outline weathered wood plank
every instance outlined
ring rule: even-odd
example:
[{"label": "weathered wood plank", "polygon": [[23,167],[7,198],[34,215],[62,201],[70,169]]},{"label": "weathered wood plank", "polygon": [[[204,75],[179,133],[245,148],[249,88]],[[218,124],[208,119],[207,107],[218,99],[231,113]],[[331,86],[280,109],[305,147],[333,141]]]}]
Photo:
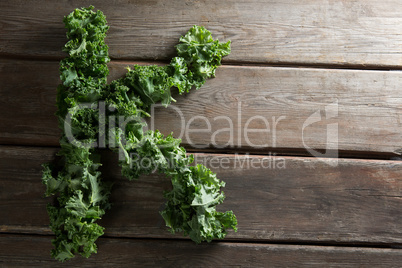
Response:
[{"label": "weathered wood plank", "polygon": [[61,134],[58,128],[57,118],[54,114],[56,111],[56,88],[59,83],[59,78],[58,63],[54,62],[47,62],[2,60],[0,64],[0,129],[1,143],[7,143],[24,144],[27,142],[31,144],[44,145],[57,145]]},{"label": "weathered wood plank", "polygon": [[[395,161],[336,159],[254,156],[199,154],[195,154],[196,162],[205,164],[217,173],[218,177],[227,183],[225,190],[226,198],[224,204],[219,205],[219,210],[234,210],[239,222],[239,232],[229,232],[228,239],[255,241],[315,242],[364,243],[379,243],[402,244],[402,161]],[[0,232],[50,234],[45,206],[50,199],[43,198],[44,187],[40,180],[41,164],[52,159],[57,149],[34,147],[0,146]],[[111,199],[113,206],[99,223],[106,227],[106,234],[110,236],[145,238],[182,238],[181,234],[173,235],[169,234],[158,212],[163,206],[162,192],[171,188],[169,179],[157,174],[145,177],[133,182],[121,178],[114,154],[106,153],[104,157],[104,178],[115,182]]]},{"label": "weathered wood plank", "polygon": [[[110,47],[110,53],[113,58],[142,60],[157,59],[169,59],[175,54],[174,47],[180,37],[194,24],[204,25],[220,40],[233,40],[233,53],[225,60],[229,61],[277,64],[330,64],[393,67],[401,68],[402,58],[402,36],[400,32],[402,2],[397,0],[371,1],[362,0],[354,1],[320,1],[316,0],[296,1],[260,1],[256,0],[240,1],[186,1],[182,0],[168,1],[157,0],[153,1],[144,0],[140,1],[119,0],[112,3],[98,0],[90,2],[105,13],[111,27],[107,41]],[[82,1],[45,1],[20,0],[16,1],[0,1],[0,27],[2,31],[0,38],[0,55],[52,57],[62,58],[61,48],[65,42],[62,18],[74,9],[83,5]]]},{"label": "weathered wood plank", "polygon": [[[402,249],[394,249],[338,247],[284,245],[237,243],[224,243],[226,242],[196,245],[187,241],[100,238],[98,242],[98,252],[87,259],[78,256],[62,265],[65,267],[116,267],[239,267],[354,267],[399,267],[402,260]],[[20,267],[24,266],[53,267],[61,264],[51,258],[49,253],[51,248],[50,237],[30,236],[0,235],[0,265],[7,267]]]},{"label": "weathered wood plank", "polygon": [[[175,136],[181,138],[186,147],[196,149],[207,147],[226,150],[237,149],[267,151],[288,148],[292,150],[311,149],[310,153],[319,154],[312,149],[337,149],[341,151],[373,152],[400,155],[402,147],[402,98],[400,92],[402,81],[402,72],[280,68],[222,66],[218,69],[216,78],[210,80],[199,90],[183,96],[176,96],[177,102],[169,108],[156,107],[150,125],[166,134],[173,132]],[[55,109],[56,88],[59,82],[57,62],[47,61],[5,60],[0,63],[0,115],[0,142],[4,144],[57,145],[60,134],[54,114]],[[125,68],[133,62],[110,63],[111,79],[120,77],[126,72]]]}]

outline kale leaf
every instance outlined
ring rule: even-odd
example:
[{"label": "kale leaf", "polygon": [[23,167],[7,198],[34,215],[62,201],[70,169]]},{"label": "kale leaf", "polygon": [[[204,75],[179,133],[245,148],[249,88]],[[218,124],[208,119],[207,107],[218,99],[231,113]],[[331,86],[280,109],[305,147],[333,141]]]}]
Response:
[{"label": "kale leaf", "polygon": [[[189,92],[193,88],[199,89],[207,79],[214,76],[216,68],[221,64],[222,57],[230,54],[230,41],[223,43],[213,40],[210,32],[201,26],[193,26],[176,47],[178,55],[166,66],[133,66],[124,77],[107,84],[108,69],[106,64],[110,61],[108,54],[108,48],[104,41],[108,28],[104,14],[100,11],[94,12],[92,7],[77,9],[64,18],[68,41],[63,49],[69,56],[60,61],[60,78],[62,83],[57,88],[57,115],[62,133],[58,162],[44,164],[42,181],[46,188],[45,196],[57,196],[54,204],[49,204],[47,208],[50,219],[50,226],[56,237],[52,242],[54,246],[51,253],[53,257],[60,261],[71,259],[77,254],[87,257],[97,252],[96,239],[103,234],[104,228],[96,223],[111,206],[108,200],[112,187],[101,178],[99,148],[100,137],[105,137],[105,142],[111,149],[120,153],[120,164],[123,176],[131,180],[156,171],[166,174],[172,181],[172,190],[165,193],[166,206],[161,215],[172,232],[182,232],[197,243],[225,238],[228,228],[237,229],[237,220],[232,211],[224,212],[216,212],[216,206],[224,201],[224,194],[219,190],[226,184],[217,178],[215,173],[201,165],[192,165],[193,159],[172,135],[164,136],[158,131],[144,131],[147,125],[143,118],[150,116],[148,112],[151,106],[156,103],[161,103],[166,106],[175,101],[172,97],[172,89],[181,94]],[[124,123],[117,126],[110,119],[119,117]],[[101,105],[108,108],[101,113]],[[138,164],[148,160],[148,164]]]}]

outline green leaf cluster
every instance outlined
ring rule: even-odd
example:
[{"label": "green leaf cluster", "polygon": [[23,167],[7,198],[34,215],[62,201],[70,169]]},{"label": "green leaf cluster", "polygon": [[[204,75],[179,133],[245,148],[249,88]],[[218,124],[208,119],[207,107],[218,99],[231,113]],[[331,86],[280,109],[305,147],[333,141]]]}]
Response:
[{"label": "green leaf cluster", "polygon": [[110,207],[108,200],[110,192],[110,185],[102,181],[100,177],[101,173],[98,170],[101,164],[97,160],[96,154],[92,153],[90,149],[65,142],[61,139],[61,149],[58,155],[63,158],[56,164],[48,164],[44,165],[42,180],[46,187],[46,196],[57,194],[57,199],[54,204],[48,204],[47,208],[50,219],[50,226],[56,237],[52,242],[54,246],[52,252],[52,256],[61,261],[71,258],[77,253],[88,258],[93,253],[97,253],[97,248],[95,242],[99,236],[103,235],[103,227],[99,226],[95,221],[101,218]]},{"label": "green leaf cluster", "polygon": [[[52,242],[54,246],[52,256],[61,261],[69,259],[78,253],[86,257],[98,251],[95,242],[103,233],[103,228],[96,223],[110,206],[108,199],[110,192],[110,185],[101,180],[99,168],[101,166],[99,156],[95,150],[89,145],[96,141],[98,133],[98,111],[92,107],[81,108],[81,103],[94,103],[102,98],[103,89],[109,72],[106,64],[109,60],[108,53],[108,48],[104,41],[108,27],[105,17],[101,11],[93,12],[92,7],[76,10],[64,18],[69,40],[63,49],[69,54],[60,63],[60,76],[62,83],[57,90],[57,114],[63,134],[60,140],[61,149],[58,154],[60,160],[56,163],[45,164],[42,180],[46,187],[46,196],[54,195],[58,196],[53,205],[49,204],[47,208],[50,219],[50,226],[56,237]],[[67,129],[77,140],[72,142],[68,140]]]},{"label": "green leaf cluster", "polygon": [[[122,175],[130,180],[155,171],[166,174],[172,181],[172,190],[164,193],[167,203],[161,215],[172,232],[181,232],[197,243],[224,238],[230,228],[236,230],[237,220],[232,211],[218,212],[215,207],[224,201],[224,194],[219,190],[226,185],[211,170],[201,165],[192,166],[193,156],[186,153],[179,140],[170,135],[165,137],[158,131],[144,131],[146,125],[144,118],[149,116],[148,111],[153,104],[160,103],[166,106],[175,101],[171,92],[176,89],[179,94],[187,93],[193,88],[199,89],[209,77],[214,77],[216,68],[221,64],[222,57],[230,54],[230,42],[224,43],[213,40],[210,32],[201,26],[193,26],[176,47],[178,55],[165,66],[144,66],[136,65],[128,69],[125,76],[107,84],[108,67],[108,48],[104,41],[108,28],[105,16],[101,11],[94,12],[92,7],[77,9],[64,18],[68,41],[63,49],[69,55],[60,62],[60,77],[62,82],[57,89],[57,115],[63,134],[60,140],[59,162],[44,164],[42,181],[46,187],[46,196],[56,195],[55,203],[47,205],[50,219],[50,226],[56,237],[52,242],[54,246],[52,256],[61,261],[68,260],[78,254],[87,257],[97,252],[96,239],[103,234],[104,228],[96,223],[111,206],[108,199],[112,187],[101,178],[99,150],[97,148],[100,136],[105,137],[105,143],[113,150],[119,152]],[[116,126],[116,122],[111,122],[112,118],[124,118],[124,125]],[[107,108],[104,115],[100,112],[101,101]],[[102,124],[114,127],[107,130]]]},{"label": "green leaf cluster", "polygon": [[223,239],[227,234],[226,230],[230,228],[237,230],[237,221],[235,216],[232,211],[223,212],[216,212],[216,206],[224,201],[224,193],[220,192],[220,188],[225,186],[224,182],[217,179],[215,174],[209,169],[199,164],[195,166],[181,166],[167,172],[171,177],[173,188],[171,191],[165,193],[164,195],[167,200],[166,207],[161,213],[168,227],[170,227],[172,233],[181,232],[185,235],[189,235],[191,239],[197,243],[204,241],[210,242],[214,239]]}]

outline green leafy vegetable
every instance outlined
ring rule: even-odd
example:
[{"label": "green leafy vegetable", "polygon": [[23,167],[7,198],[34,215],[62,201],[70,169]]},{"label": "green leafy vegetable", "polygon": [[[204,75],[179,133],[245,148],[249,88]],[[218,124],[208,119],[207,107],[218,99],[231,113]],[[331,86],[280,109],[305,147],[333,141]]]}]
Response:
[{"label": "green leafy vegetable", "polygon": [[[108,198],[111,187],[102,181],[98,170],[100,166],[99,157],[89,145],[97,139],[98,131],[97,123],[98,111],[90,108],[79,109],[79,104],[85,102],[93,102],[101,100],[102,94],[108,73],[106,64],[109,60],[107,46],[104,42],[107,30],[106,19],[101,11],[93,12],[91,8],[77,9],[63,19],[68,31],[66,36],[70,39],[64,47],[69,56],[60,62],[60,75],[62,83],[58,88],[57,104],[58,108],[57,114],[63,134],[60,140],[61,148],[59,154],[60,160],[56,165],[45,164],[42,181],[46,186],[46,195],[58,194],[55,204],[48,205],[48,211],[50,218],[50,226],[56,237],[53,241],[52,257],[62,261],[72,258],[77,252],[86,257],[98,251],[95,242],[103,233],[103,228],[94,222],[101,218],[109,207]],[[69,142],[67,132],[71,133],[77,140]]]},{"label": "green leafy vegetable", "polygon": [[167,173],[172,176],[173,191],[165,193],[165,197],[168,201],[165,209],[161,214],[170,228],[172,232],[182,232],[186,235],[189,235],[191,239],[197,243],[204,241],[210,242],[214,238],[223,239],[226,235],[226,229],[232,228],[236,230],[237,221],[232,211],[223,213],[217,212],[215,206],[223,202],[224,198],[224,194],[219,192],[221,187],[225,186],[224,182],[220,181],[216,178],[216,174],[202,165],[195,166],[181,166]]},{"label": "green leafy vegetable", "polygon": [[[221,58],[230,53],[230,42],[222,43],[213,40],[210,32],[203,27],[193,26],[176,47],[178,55],[166,66],[142,66],[136,65],[123,77],[106,85],[106,79],[109,72],[106,63],[110,60],[108,56],[108,48],[104,41],[108,28],[105,17],[101,11],[94,12],[92,7],[77,9],[64,18],[68,40],[63,50],[69,55],[60,62],[60,77],[62,82],[58,88],[57,102],[59,125],[63,132],[60,142],[59,161],[55,163],[44,164],[42,180],[46,187],[46,196],[56,195],[58,199],[47,207],[50,219],[50,226],[56,237],[52,242],[54,246],[52,256],[61,261],[68,260],[78,254],[87,257],[98,251],[95,242],[105,229],[96,223],[111,206],[108,199],[112,186],[103,181],[99,169],[101,165],[98,150],[101,140],[112,149],[119,152],[122,175],[132,180],[156,170],[167,175],[171,179],[173,188],[164,194],[167,200],[165,209],[160,212],[171,232],[182,232],[197,243],[224,238],[229,228],[236,230],[237,222],[233,212],[216,212],[216,206],[224,201],[224,194],[219,190],[226,184],[219,180],[213,172],[204,166],[200,165],[192,166],[193,156],[186,153],[179,140],[169,135],[165,137],[158,131],[142,131],[147,126],[143,118],[149,116],[148,111],[153,104],[160,103],[166,106],[173,102],[171,90],[176,88],[180,95],[190,91],[193,87],[197,89],[205,83],[206,79],[215,75],[215,70],[221,63]],[[124,118],[124,123],[117,126],[111,120]],[[140,165],[144,160],[148,161],[148,165]]]}]

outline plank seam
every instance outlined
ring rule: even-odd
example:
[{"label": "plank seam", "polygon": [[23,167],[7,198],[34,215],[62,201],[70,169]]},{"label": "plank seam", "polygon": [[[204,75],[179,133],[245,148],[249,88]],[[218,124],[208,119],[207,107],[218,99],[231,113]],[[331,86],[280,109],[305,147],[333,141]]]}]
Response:
[{"label": "plank seam", "polygon": [[[183,146],[186,149],[187,153],[193,154],[229,155],[238,155],[259,156],[286,157],[293,157],[316,158],[315,156],[309,154],[306,150],[295,148],[282,148],[274,150],[271,148],[267,148],[263,150],[234,149],[230,150],[231,149],[213,150],[215,149],[207,150],[199,150],[190,148]],[[398,161],[402,161],[402,156],[400,155],[389,153],[384,153],[365,151],[347,151],[339,150],[337,158],[321,157],[319,158],[326,159],[339,159],[372,160]],[[0,143],[0,146],[7,147],[37,148],[52,149],[60,149],[60,147],[55,145],[47,145],[25,144],[14,144]],[[107,151],[106,149],[103,150]]]},{"label": "plank seam", "polygon": [[[327,64],[323,63],[315,64],[292,62],[272,62],[262,63],[258,62],[238,61],[222,60],[222,66],[233,67],[249,67],[272,68],[294,68],[332,70],[338,70],[381,71],[402,71],[402,66],[396,65],[376,65],[342,64]],[[42,56],[30,56],[12,55],[4,54],[0,53],[0,59],[16,60],[37,61],[46,61],[48,62],[57,61],[57,62],[63,59],[62,57],[54,57],[50,56],[46,57]],[[146,64],[158,64],[162,65],[170,63],[168,61],[147,59],[149,60],[130,58],[111,58],[111,62],[117,63],[122,62],[126,62],[132,64],[131,62]]]},{"label": "plank seam", "polygon": [[[320,242],[300,240],[301,241],[290,241],[268,240],[228,239],[221,240],[216,240],[211,242],[212,243],[245,244],[271,245],[298,246],[325,247],[337,247],[374,249],[402,249],[402,243],[393,244],[387,243],[378,243],[362,242],[358,243],[354,242],[349,243],[341,242]],[[137,237],[115,236],[104,235],[100,239],[132,240],[162,241],[184,241],[191,242],[191,240],[187,238],[168,238],[146,237]],[[0,232],[0,236],[15,236],[26,237],[30,236],[39,237],[54,237],[54,235],[50,234],[27,233],[5,232]]]}]

